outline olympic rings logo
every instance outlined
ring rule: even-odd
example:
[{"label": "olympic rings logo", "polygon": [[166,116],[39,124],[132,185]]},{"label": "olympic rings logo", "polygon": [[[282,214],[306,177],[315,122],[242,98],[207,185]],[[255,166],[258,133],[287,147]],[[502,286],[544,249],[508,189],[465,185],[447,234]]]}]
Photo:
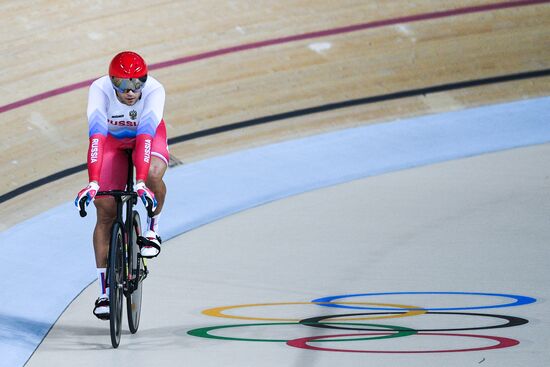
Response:
[{"label": "olympic rings logo", "polygon": [[[257,323],[233,324],[198,328],[186,332],[192,336],[213,339],[233,341],[286,343],[286,345],[297,348],[318,351],[359,353],[440,353],[480,351],[507,348],[518,345],[518,340],[505,337],[464,333],[472,331],[507,328],[527,324],[528,320],[521,317],[473,312],[456,312],[463,311],[522,306],[536,302],[535,298],[517,295],[492,293],[454,292],[389,292],[385,293],[366,293],[331,296],[315,299],[309,302],[285,302],[237,305],[212,308],[203,311],[202,313],[209,316],[237,320],[262,321]],[[458,337],[480,339],[484,345],[464,348],[418,349],[347,349],[321,346],[327,342],[358,342],[420,336]],[[496,297],[511,300],[511,302],[488,305],[448,307],[422,307],[392,303],[366,302],[349,302],[344,299],[362,297],[388,297],[397,295],[413,298],[418,295],[447,296],[465,295],[471,297]],[[237,328],[258,328],[289,325],[302,326],[311,328],[344,330],[344,333],[293,338],[280,339],[241,337],[219,335],[219,331],[225,331]],[[377,320],[386,319],[398,319],[421,315],[427,316],[456,315],[464,318],[479,317],[496,320],[495,324],[477,326],[438,328],[415,328],[383,324],[379,324]],[[245,308],[286,306],[288,305],[310,305],[335,309],[361,310],[361,312],[317,316],[298,319],[235,315]]]}]

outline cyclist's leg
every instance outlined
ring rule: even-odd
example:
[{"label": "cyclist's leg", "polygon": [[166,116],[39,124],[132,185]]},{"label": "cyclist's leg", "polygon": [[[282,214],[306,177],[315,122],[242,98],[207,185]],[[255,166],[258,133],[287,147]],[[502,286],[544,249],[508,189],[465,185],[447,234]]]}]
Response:
[{"label": "cyclist's leg", "polygon": [[[97,214],[97,219],[93,237],[93,241],[97,270],[100,295],[95,305],[94,312],[98,317],[103,318],[108,315],[108,298],[108,286],[106,283],[106,273],[111,229],[116,217],[116,203],[113,197],[105,196],[96,196],[94,203]],[[124,189],[126,181],[127,161],[126,155],[118,148],[119,142],[111,136],[107,136],[104,152],[104,158],[101,171],[99,185],[101,191],[105,191],[119,189]]]},{"label": "cyclist's leg", "polygon": [[155,215],[160,214],[165,200],[166,194],[166,186],[163,180],[163,177],[165,173],[167,168],[167,164],[164,159],[160,158],[156,155],[152,155],[150,167],[148,177],[146,183],[147,187],[151,189],[155,195],[157,202],[157,208],[154,213]]},{"label": "cyclist's leg", "polygon": [[164,121],[162,120],[158,127],[152,144],[151,155],[151,162],[146,183],[146,184],[154,193],[158,203],[157,208],[154,213],[158,224],[158,216],[162,210],[166,195],[166,186],[163,180],[163,177],[167,169],[169,160],[169,153],[168,149],[166,129]]},{"label": "cyclist's leg", "polygon": [[[100,191],[119,190],[124,190],[126,184],[127,174],[127,158],[123,148],[124,141],[117,140],[109,134],[105,142],[103,163],[102,164],[99,183]],[[97,195],[94,201],[97,211],[97,220],[93,240],[96,259],[96,266],[105,268],[107,264],[108,250],[112,225],[116,217],[116,203],[113,197]]]},{"label": "cyclist's leg", "polygon": [[94,202],[97,213],[97,220],[93,235],[93,241],[96,263],[97,268],[107,268],[107,262],[111,228],[116,218],[116,203],[114,198],[105,196],[104,197],[98,196]]}]

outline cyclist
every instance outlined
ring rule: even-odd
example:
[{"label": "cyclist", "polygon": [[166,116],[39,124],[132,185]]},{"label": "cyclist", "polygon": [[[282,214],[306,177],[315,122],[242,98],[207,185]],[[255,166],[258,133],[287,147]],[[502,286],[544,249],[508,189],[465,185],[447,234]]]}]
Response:
[{"label": "cyclist", "polygon": [[124,190],[127,178],[127,157],[125,151],[131,148],[133,161],[136,169],[136,182],[134,189],[142,200],[145,206],[150,208],[155,216],[148,218],[146,231],[139,239],[141,256],[151,258],[159,255],[161,239],[158,233],[158,224],[166,193],[166,188],[163,177],[168,165],[169,157],[165,124],[163,118],[165,91],[162,84],[148,74],[147,64],[141,56],[134,52],[124,51],[114,56],[109,67],[109,74],[94,81],[89,90],[87,113],[89,129],[89,145],[87,157],[89,184],[78,193],[74,203],[78,208],[80,201],[85,201],[86,207],[93,199],[97,212],[97,220],[93,235],[93,242],[100,293],[92,313],[101,319],[109,319],[109,294],[106,282],[106,272],[110,235],[110,230],[116,217],[116,204],[113,197],[96,195],[100,187],[103,191],[114,190]]}]

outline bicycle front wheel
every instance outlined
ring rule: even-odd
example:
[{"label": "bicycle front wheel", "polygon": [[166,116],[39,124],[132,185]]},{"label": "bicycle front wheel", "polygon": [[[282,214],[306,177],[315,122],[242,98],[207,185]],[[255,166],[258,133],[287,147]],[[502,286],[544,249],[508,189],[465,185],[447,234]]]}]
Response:
[{"label": "bicycle front wheel", "polygon": [[137,237],[141,235],[141,223],[139,213],[135,210],[133,213],[132,232],[129,237],[128,252],[128,291],[126,299],[128,322],[131,333],[136,333],[139,327],[142,299],[142,282],[146,275],[146,271],[143,266],[142,259],[139,255],[139,247],[137,243]]},{"label": "bicycle front wheel", "polygon": [[110,315],[110,330],[112,347],[117,348],[120,342],[121,332],[121,326],[123,307],[123,282],[124,260],[123,252],[124,248],[124,238],[122,228],[118,222],[115,222],[112,228],[109,253],[108,274],[109,285]]}]

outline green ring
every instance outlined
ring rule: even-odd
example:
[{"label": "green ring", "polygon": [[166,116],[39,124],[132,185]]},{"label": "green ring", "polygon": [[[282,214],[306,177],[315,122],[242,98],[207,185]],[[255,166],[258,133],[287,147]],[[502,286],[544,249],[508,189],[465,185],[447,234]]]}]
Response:
[{"label": "green ring", "polygon": [[[240,341],[263,342],[286,342],[289,340],[271,339],[259,339],[239,338],[219,336],[209,334],[210,331],[218,329],[252,326],[292,325],[303,325],[303,323],[297,322],[286,322],[282,323],[276,322],[278,323],[257,323],[245,324],[227,325],[207,327],[194,329],[187,332],[191,336],[214,339]],[[417,333],[416,330],[404,327],[387,325],[373,324],[345,323],[331,322],[327,322],[324,324],[349,325],[356,325],[378,327],[390,329],[393,331],[397,331],[397,333],[388,335],[372,337],[367,337],[347,339],[334,339],[336,340],[324,339],[318,341],[320,342],[325,342],[370,340],[391,338],[409,336]]]}]

